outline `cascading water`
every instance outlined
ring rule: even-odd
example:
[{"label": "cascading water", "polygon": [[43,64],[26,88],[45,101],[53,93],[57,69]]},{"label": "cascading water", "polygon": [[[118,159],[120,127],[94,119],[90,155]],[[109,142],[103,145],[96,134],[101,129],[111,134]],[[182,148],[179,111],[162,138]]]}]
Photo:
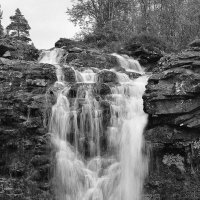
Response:
[{"label": "cascading water", "polygon": [[54,65],[56,67],[57,81],[57,82],[62,83],[64,79],[63,76],[62,70],[60,65],[60,61],[65,53],[66,52],[62,49],[58,48],[55,48],[51,50],[44,50],[41,54],[39,60],[40,63],[46,63]]},{"label": "cascading water", "polygon": [[[91,70],[87,70],[80,72],[74,69],[77,79],[76,87],[65,85],[62,90],[57,93],[57,102],[52,108],[52,115],[49,129],[54,147],[56,152],[55,157],[56,162],[54,179],[55,191],[57,200],[141,200],[142,196],[143,182],[148,170],[148,163],[143,151],[144,150],[143,131],[147,122],[147,116],[143,111],[143,103],[142,98],[147,80],[147,76],[142,76],[132,81],[125,73],[115,72],[119,82],[115,87],[112,83],[109,86],[111,92],[104,97],[104,100],[110,104],[110,121],[106,129],[103,125],[103,114],[99,99],[95,96],[93,88],[98,82],[98,75]],[[102,137],[106,138],[106,147],[106,152],[102,150]],[[42,58],[42,62],[51,63],[53,58]],[[143,73],[139,66],[136,71]],[[61,69],[57,74],[59,80]],[[55,62],[59,63],[59,59]],[[56,58],[60,57],[57,54]]]},{"label": "cascading water", "polygon": [[92,83],[96,81],[95,77],[96,79],[96,74],[92,71],[94,70],[88,69],[86,70],[82,72],[81,71],[81,75],[83,78],[83,82],[88,83]]},{"label": "cascading water", "polygon": [[127,71],[141,73],[145,72],[144,71],[138,61],[126,55],[122,55],[124,56],[115,53],[111,54],[116,57],[118,60],[122,68],[123,68]]}]

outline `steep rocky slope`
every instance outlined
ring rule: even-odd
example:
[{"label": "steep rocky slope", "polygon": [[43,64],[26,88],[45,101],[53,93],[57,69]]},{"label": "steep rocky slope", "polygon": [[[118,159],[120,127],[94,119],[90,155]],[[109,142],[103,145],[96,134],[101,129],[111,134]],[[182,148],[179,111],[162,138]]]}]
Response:
[{"label": "steep rocky slope", "polygon": [[[48,128],[52,105],[56,103],[57,93],[63,86],[53,86],[56,80],[56,70],[54,66],[49,64],[39,64],[33,61],[36,57],[30,52],[19,47],[15,48],[14,41],[7,40],[2,38],[0,48],[1,52],[0,59],[0,112],[1,110],[0,122],[0,199],[5,200],[15,200],[40,199],[49,200],[54,198],[51,192],[53,168],[54,162],[51,155],[52,153],[49,139]],[[79,68],[79,72],[85,69],[92,68],[97,73],[99,69],[114,68],[124,71],[119,65],[115,56],[104,53],[98,50],[85,48],[74,45],[69,48],[64,45],[63,52],[62,66],[66,81],[72,86],[69,94],[72,101],[80,88],[84,89],[87,85],[76,83],[76,75],[74,70],[65,65],[67,64],[75,68]],[[104,100],[104,96],[111,92],[108,85],[117,84],[116,77],[116,73],[105,71],[99,74],[99,83],[93,85],[93,90],[97,99],[102,98],[100,103],[103,114],[103,123],[105,129],[109,121],[110,115],[109,103]],[[102,138],[102,149],[106,150],[106,145]],[[139,77],[134,73],[129,73],[129,77]]]},{"label": "steep rocky slope", "polygon": [[[200,198],[200,175],[199,177],[200,146],[200,49],[194,46],[189,49],[180,53],[163,57],[157,66],[157,60],[163,56],[159,53],[151,52],[147,53],[143,48],[135,49],[128,49],[125,53],[144,59],[143,62],[148,64],[150,58],[153,64],[149,69],[153,69],[153,74],[150,76],[144,97],[144,109],[149,115],[149,123],[145,132],[146,143],[150,150],[150,172],[145,185],[145,199],[157,199],[170,200],[187,199],[192,200]],[[56,80],[56,73],[54,65],[44,64],[40,64],[33,62],[38,56],[37,52],[33,54],[25,50],[17,50],[9,41],[0,41],[0,109],[1,113],[0,120],[0,199],[5,200],[51,199],[51,183],[53,160],[52,160],[48,129],[49,117],[51,113],[51,108],[55,101],[56,92],[59,88],[52,86]],[[118,71],[124,71],[119,65],[115,56],[103,52],[95,49],[89,49],[82,45],[66,40],[59,40],[55,46],[64,48],[63,64],[68,64],[76,69],[83,70],[86,68],[92,68],[98,72],[98,69],[114,68]],[[115,74],[111,72],[99,72],[99,85],[94,85],[96,98],[102,98],[101,105],[103,112],[103,123],[106,128],[110,116],[109,104],[103,100],[105,95],[110,93],[109,84],[117,84]],[[72,87],[69,95],[73,99],[80,87],[88,87],[75,82],[76,76],[73,69],[63,66],[63,70],[66,79]],[[139,75],[129,72],[129,77],[134,78]],[[4,54],[9,51],[11,54]],[[143,52],[141,55],[137,52]]]},{"label": "steep rocky slope", "polygon": [[[0,199],[3,200],[46,199],[51,199],[48,195],[50,183],[49,184],[50,164],[51,162],[48,132],[47,128],[49,115],[51,108],[51,103],[47,102],[46,95],[48,89],[56,80],[56,75],[54,66],[46,64],[38,64],[37,62],[29,61],[12,60],[0,57],[0,62],[0,144]],[[7,48],[9,44],[4,41],[4,47],[0,46],[0,50]],[[27,51],[24,55],[22,50],[21,52],[24,59],[28,53]],[[32,61],[33,57],[29,57]]]},{"label": "steep rocky slope", "polygon": [[200,199],[200,192],[199,188],[200,184],[200,175],[199,173],[200,167],[199,163],[200,159],[200,48],[196,47],[190,47],[189,49],[177,54],[166,56],[161,59],[159,64],[153,71],[153,75],[150,76],[144,97],[144,109],[149,115],[149,123],[148,128],[145,134],[146,141],[150,143],[152,148],[151,152],[150,169],[150,176],[148,180],[147,189],[151,197],[156,195],[161,199],[171,200],[174,199]]}]

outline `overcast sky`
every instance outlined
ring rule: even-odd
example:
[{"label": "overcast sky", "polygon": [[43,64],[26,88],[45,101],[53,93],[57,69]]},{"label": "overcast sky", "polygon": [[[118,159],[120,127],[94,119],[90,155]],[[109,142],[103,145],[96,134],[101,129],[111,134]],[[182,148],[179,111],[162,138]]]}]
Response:
[{"label": "overcast sky", "polygon": [[68,21],[68,17],[66,13],[67,8],[71,6],[71,0],[0,0],[1,7],[3,11],[3,18],[2,23],[5,28],[10,22],[9,16],[14,15],[16,9],[19,8],[24,16],[28,21],[31,28],[30,32],[30,36],[36,47],[40,49],[47,49],[53,47],[55,42],[61,37],[72,38],[78,30],[72,23]]}]

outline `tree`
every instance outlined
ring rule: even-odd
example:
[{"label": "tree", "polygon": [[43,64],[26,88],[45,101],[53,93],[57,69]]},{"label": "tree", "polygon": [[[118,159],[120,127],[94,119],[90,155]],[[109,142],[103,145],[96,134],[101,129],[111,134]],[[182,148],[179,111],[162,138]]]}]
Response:
[{"label": "tree", "polygon": [[119,38],[123,38],[122,34],[126,33],[127,35],[127,29],[133,27],[129,25],[132,24],[132,19],[134,18],[130,17],[130,16],[132,12],[130,4],[132,4],[132,0],[76,0],[73,5],[72,8],[67,10],[67,14],[69,15],[71,21],[76,25],[78,24],[82,30],[83,34],[86,33],[86,35],[92,32],[96,33],[103,32],[107,36],[114,33],[114,34],[118,35],[119,33]]},{"label": "tree", "polygon": [[1,22],[2,18],[3,12],[1,9],[1,4],[0,6],[0,36],[1,38],[4,34],[4,30]]},{"label": "tree", "polygon": [[131,37],[134,37],[138,35],[152,35],[166,42],[172,49],[177,50],[185,47],[190,42],[196,38],[200,38],[200,0],[73,0],[73,4],[72,8],[67,10],[67,12],[72,22],[79,25],[83,29],[82,35],[91,40],[89,41],[94,41],[96,35],[97,41],[102,36],[105,43],[111,41],[109,38],[123,42],[129,41]]},{"label": "tree", "polygon": [[[7,29],[8,33],[9,34],[11,35],[9,36],[15,37],[20,40],[27,42],[31,41],[31,39],[29,37],[29,30],[31,29],[28,23],[28,22],[22,14],[20,10],[17,8],[15,12],[15,15],[10,17],[11,21],[11,24],[8,25],[6,29]],[[11,30],[11,34],[10,32]]]}]

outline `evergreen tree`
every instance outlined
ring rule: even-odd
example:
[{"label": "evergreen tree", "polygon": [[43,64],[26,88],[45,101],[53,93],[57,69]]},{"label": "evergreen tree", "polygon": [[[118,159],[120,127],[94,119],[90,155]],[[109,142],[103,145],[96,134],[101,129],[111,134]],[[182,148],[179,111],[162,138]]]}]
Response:
[{"label": "evergreen tree", "polygon": [[[11,23],[7,26],[6,30],[7,28],[8,34],[9,34],[13,37],[17,37],[16,38],[21,40],[24,41],[28,42],[32,40],[29,37],[29,30],[31,29],[28,23],[28,22],[22,14],[20,10],[17,8],[15,12],[15,15],[10,17],[11,21]],[[11,34],[10,32],[11,30]]]},{"label": "evergreen tree", "polygon": [[2,18],[3,12],[1,9],[1,4],[0,6],[0,36],[1,38],[4,34],[4,30],[1,22]]}]

